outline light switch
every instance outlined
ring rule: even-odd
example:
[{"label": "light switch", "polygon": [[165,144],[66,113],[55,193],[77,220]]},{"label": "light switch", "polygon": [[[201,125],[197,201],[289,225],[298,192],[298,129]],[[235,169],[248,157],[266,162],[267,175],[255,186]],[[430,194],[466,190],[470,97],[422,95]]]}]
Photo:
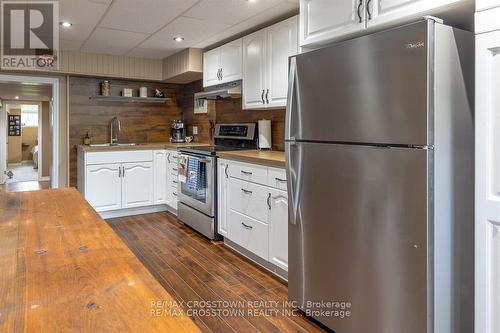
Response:
[{"label": "light switch", "polygon": [[193,126],[193,135],[197,135],[198,133],[198,126]]}]

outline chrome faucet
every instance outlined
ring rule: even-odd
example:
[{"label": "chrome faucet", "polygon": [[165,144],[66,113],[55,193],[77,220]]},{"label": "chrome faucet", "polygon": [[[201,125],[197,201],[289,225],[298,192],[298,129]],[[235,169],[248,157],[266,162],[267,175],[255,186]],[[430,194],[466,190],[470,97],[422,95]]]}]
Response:
[{"label": "chrome faucet", "polygon": [[[118,134],[121,130],[121,125],[120,121],[117,117],[113,117],[110,123],[110,143],[111,145],[118,144]],[[114,131],[114,124],[117,123],[118,127],[118,131]],[[116,137],[114,137],[114,132],[116,132]]]}]

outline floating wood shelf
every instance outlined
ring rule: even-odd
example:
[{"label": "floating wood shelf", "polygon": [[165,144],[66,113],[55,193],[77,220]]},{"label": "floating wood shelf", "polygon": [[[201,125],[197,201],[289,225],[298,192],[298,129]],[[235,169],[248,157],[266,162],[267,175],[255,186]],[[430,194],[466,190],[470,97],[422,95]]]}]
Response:
[{"label": "floating wood shelf", "polygon": [[133,103],[164,103],[169,100],[172,100],[172,98],[167,98],[145,97],[136,97],[114,96],[109,96],[93,95],[95,96],[90,96],[90,99],[102,101],[116,102]]}]

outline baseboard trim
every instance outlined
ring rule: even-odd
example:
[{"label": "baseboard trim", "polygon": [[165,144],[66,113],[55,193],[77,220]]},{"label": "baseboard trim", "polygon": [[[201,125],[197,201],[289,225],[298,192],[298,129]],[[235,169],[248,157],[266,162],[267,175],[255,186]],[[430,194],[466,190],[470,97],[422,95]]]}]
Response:
[{"label": "baseboard trim", "polygon": [[285,282],[288,282],[288,272],[279,267],[274,264],[267,261],[235,243],[228,239],[224,237],[224,245],[258,265],[265,269],[276,276],[281,279]]},{"label": "baseboard trim", "polygon": [[158,205],[143,207],[123,209],[111,211],[99,212],[97,213],[104,219],[108,219],[122,217],[138,215],[148,214],[167,211],[172,213],[176,216],[176,210],[166,205],[162,204],[163,205]]}]

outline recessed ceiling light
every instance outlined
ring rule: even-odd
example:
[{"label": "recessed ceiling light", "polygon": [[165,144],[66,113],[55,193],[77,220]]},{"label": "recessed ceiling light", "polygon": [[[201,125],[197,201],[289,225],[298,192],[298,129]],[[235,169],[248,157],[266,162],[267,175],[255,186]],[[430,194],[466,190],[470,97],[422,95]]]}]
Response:
[{"label": "recessed ceiling light", "polygon": [[15,99],[18,100],[19,98],[19,96],[15,96]]},{"label": "recessed ceiling light", "polygon": [[60,22],[60,25],[66,28],[68,28],[72,26],[72,23],[71,23],[67,21],[62,21],[64,22]]},{"label": "recessed ceiling light", "polygon": [[177,42],[182,42],[184,39],[184,37],[178,36],[173,38],[175,39],[174,40]]}]

